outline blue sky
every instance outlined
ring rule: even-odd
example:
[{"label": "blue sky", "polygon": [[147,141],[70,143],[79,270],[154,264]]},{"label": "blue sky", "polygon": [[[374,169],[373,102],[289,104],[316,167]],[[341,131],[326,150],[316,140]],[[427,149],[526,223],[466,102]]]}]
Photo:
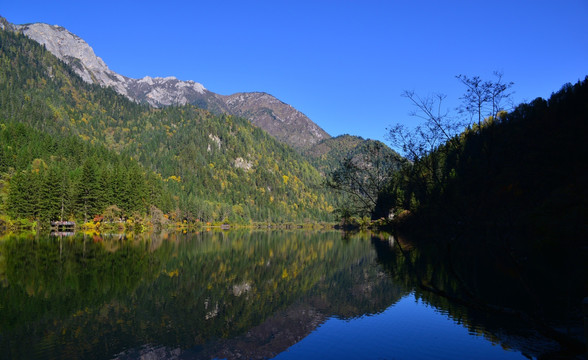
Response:
[{"label": "blue sky", "polygon": [[583,79],[588,73],[588,0],[542,1],[497,0],[493,1],[320,1],[243,1],[147,1],[105,0],[101,2],[12,0],[0,2],[0,15],[17,24],[40,22],[61,25],[87,41],[112,70],[129,77],[158,76],[173,76],[202,83],[207,89],[222,94],[249,91],[266,91],[301,111],[333,136],[347,133],[385,141],[386,128],[395,123],[415,124],[418,120],[410,117],[411,104],[399,94],[404,90],[415,90],[418,94],[445,93],[450,110],[455,108],[464,89],[455,76],[461,74],[491,79],[494,70],[503,71],[505,80],[514,82],[514,102],[529,101],[540,96],[546,98],[565,83]]}]

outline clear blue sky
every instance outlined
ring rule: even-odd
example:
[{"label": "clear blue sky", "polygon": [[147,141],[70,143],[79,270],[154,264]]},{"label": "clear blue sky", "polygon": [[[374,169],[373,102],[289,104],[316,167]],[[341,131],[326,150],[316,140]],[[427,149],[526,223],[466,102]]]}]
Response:
[{"label": "clear blue sky", "polygon": [[454,77],[459,74],[491,78],[494,70],[503,71],[505,80],[514,82],[514,101],[519,102],[548,96],[567,82],[576,82],[588,75],[588,0],[534,1],[503,0],[487,1],[344,1],[298,0],[244,1],[69,1],[5,0],[0,3],[0,15],[17,24],[40,22],[61,25],[87,41],[112,70],[132,78],[147,76],[173,76],[202,83],[209,90],[222,94],[249,91],[267,92],[300,110],[333,136],[347,133],[385,141],[386,128],[398,122],[414,124],[417,120],[408,116],[412,105],[400,95],[403,90],[413,90],[422,95],[438,92],[447,94],[450,107],[457,107],[463,87]]}]

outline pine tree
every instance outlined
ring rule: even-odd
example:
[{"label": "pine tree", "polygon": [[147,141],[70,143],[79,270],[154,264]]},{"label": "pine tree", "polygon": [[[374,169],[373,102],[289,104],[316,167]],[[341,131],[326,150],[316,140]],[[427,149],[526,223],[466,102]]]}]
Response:
[{"label": "pine tree", "polygon": [[39,209],[39,218],[42,220],[55,220],[59,218],[60,212],[61,185],[60,176],[56,167],[52,166],[42,172],[42,181],[40,191],[39,190],[40,195],[38,207]]},{"label": "pine tree", "polygon": [[84,218],[84,222],[88,222],[88,217],[98,212],[99,211],[100,191],[100,184],[98,176],[98,169],[95,158],[88,158],[84,163],[82,167],[81,177],[77,185],[77,198],[76,203],[80,211]]}]

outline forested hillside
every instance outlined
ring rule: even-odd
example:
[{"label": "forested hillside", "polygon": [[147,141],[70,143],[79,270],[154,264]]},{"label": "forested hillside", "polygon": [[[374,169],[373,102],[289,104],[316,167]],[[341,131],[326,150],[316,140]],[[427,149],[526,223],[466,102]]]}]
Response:
[{"label": "forested hillside", "polygon": [[576,84],[567,84],[548,100],[538,98],[528,104],[522,104],[509,114],[505,112],[494,118],[488,118],[480,125],[476,124],[428,154],[406,164],[380,195],[376,212],[383,217],[391,210],[400,213],[409,210],[411,219],[421,225],[428,224],[432,229],[438,224],[449,231],[469,229],[478,232],[482,229],[508,237],[539,243],[585,242],[588,231],[586,220],[588,216],[588,173],[585,168],[588,163],[588,147],[586,143],[586,134],[588,130],[588,78]]},{"label": "forested hillside", "polygon": [[[157,109],[134,103],[111,90],[85,83],[67,66],[35,42],[18,33],[0,30],[0,119],[4,140],[0,147],[0,171],[3,177],[3,211],[13,216],[42,217],[56,217],[54,210],[41,214],[18,208],[18,189],[27,184],[29,174],[38,171],[60,177],[63,171],[71,173],[67,181],[83,186],[84,167],[96,169],[108,195],[100,194],[96,207],[89,210],[92,214],[102,212],[108,205],[118,205],[126,215],[136,211],[145,214],[153,204],[174,217],[205,221],[226,221],[246,222],[251,220],[292,221],[330,219],[334,196],[323,187],[320,173],[300,155],[243,119],[225,115],[217,116],[190,105]],[[117,177],[117,171],[124,174],[134,192],[122,194],[110,177]],[[64,217],[82,216],[77,203]],[[16,132],[23,133],[24,142],[17,144],[10,134]],[[52,144],[50,148],[32,146],[37,143]],[[57,197],[66,197],[62,191]],[[38,208],[34,201],[30,207]],[[124,202],[116,197],[125,197]],[[131,181],[145,184],[140,186]]]},{"label": "forested hillside", "polygon": [[335,212],[343,223],[347,223],[353,217],[367,217],[372,213],[376,204],[378,193],[382,190],[389,180],[400,167],[403,161],[400,155],[381,142],[350,135],[342,135],[337,137],[323,140],[304,151],[304,156],[326,177],[326,185],[338,193],[339,201]]},{"label": "forested hillside", "polygon": [[358,136],[346,135],[339,136],[325,139],[314,145],[310,148],[303,151],[303,153],[306,157],[321,173],[326,175],[338,168],[346,156],[356,151],[359,146],[369,140],[365,140]]}]

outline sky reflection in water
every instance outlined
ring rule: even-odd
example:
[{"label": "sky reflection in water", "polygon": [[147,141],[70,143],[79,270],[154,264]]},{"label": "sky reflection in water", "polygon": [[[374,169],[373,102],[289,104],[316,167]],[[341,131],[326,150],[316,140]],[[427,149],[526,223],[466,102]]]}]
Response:
[{"label": "sky reflection in water", "polygon": [[307,337],[273,359],[276,359],[359,359],[364,358],[379,359],[457,359],[463,358],[472,359],[527,359],[520,352],[506,351],[498,344],[494,344],[481,336],[474,335],[465,327],[457,323],[436,309],[416,299],[411,293],[381,313],[348,320],[330,318]]}]

